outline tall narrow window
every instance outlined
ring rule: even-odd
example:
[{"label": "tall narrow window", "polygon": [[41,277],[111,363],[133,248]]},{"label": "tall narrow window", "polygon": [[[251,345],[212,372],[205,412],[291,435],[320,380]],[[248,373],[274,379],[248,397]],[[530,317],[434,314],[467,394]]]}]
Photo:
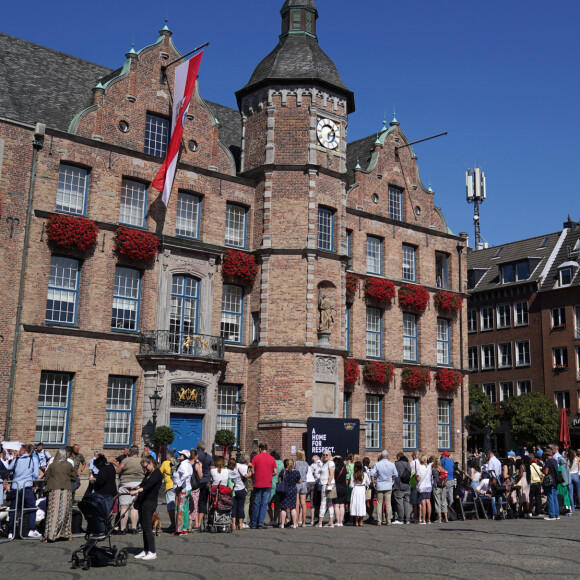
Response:
[{"label": "tall narrow window", "polygon": [[346,311],[346,318],[345,331],[346,347],[347,351],[350,351],[351,341],[351,306],[347,304]]},{"label": "tall narrow window", "polygon": [[553,365],[554,369],[567,369],[568,365],[567,348],[565,347],[558,347],[553,349]]},{"label": "tall narrow window", "polygon": [[477,310],[473,309],[469,309],[471,310],[468,310],[467,320],[468,332],[472,333],[473,332],[477,332]]},{"label": "tall narrow window", "polygon": [[516,366],[530,366],[530,349],[529,340],[524,341],[518,341],[515,343],[516,353]]},{"label": "tall narrow window", "polygon": [[88,172],[86,169],[66,164],[60,164],[56,202],[56,211],[70,213],[78,215],[85,215],[86,199],[88,184]]},{"label": "tall narrow window", "polygon": [[503,401],[509,398],[514,396],[513,383],[512,381],[509,381],[505,382],[500,382],[500,400]]},{"label": "tall narrow window", "polygon": [[445,254],[436,251],[435,256],[435,263],[436,285],[437,288],[448,289],[449,287],[449,257]]},{"label": "tall narrow window", "polygon": [[563,306],[558,308],[552,309],[551,314],[552,324],[552,328],[558,330],[562,329],[566,327],[566,322],[565,309]]},{"label": "tall narrow window", "polygon": [[450,350],[449,321],[445,319],[439,318],[437,320],[437,365],[450,365]]},{"label": "tall narrow window", "polygon": [[482,388],[484,393],[489,399],[491,403],[497,403],[496,387],[495,383],[486,383],[481,386],[483,387]]},{"label": "tall narrow window", "polygon": [[349,392],[345,392],[344,394],[343,407],[343,418],[349,418],[350,416],[350,407],[351,393]]},{"label": "tall narrow window", "polygon": [[223,287],[222,300],[221,333],[222,338],[226,341],[240,343],[242,339],[243,296],[243,289],[239,286],[225,284]]},{"label": "tall narrow window", "polygon": [[260,312],[252,312],[252,345],[257,345],[260,341]]},{"label": "tall narrow window", "polygon": [[382,270],[382,246],[381,239],[371,236],[367,236],[366,250],[367,264],[367,273],[381,274]]},{"label": "tall narrow window", "polygon": [[78,260],[52,255],[51,260],[46,311],[46,322],[57,322],[69,324],[74,324],[76,321],[78,294],[79,276],[80,269]]},{"label": "tall narrow window", "polygon": [[481,345],[481,366],[482,370],[487,370],[495,368],[495,360],[494,351],[495,345],[492,344],[488,345]]},{"label": "tall narrow window", "polygon": [[165,118],[152,114],[146,114],[146,124],[144,150],[145,154],[153,155],[157,157],[165,157],[167,151],[169,130],[169,121]]},{"label": "tall narrow window", "polygon": [[367,449],[380,449],[381,437],[380,433],[381,429],[381,400],[379,396],[375,395],[366,395],[366,410],[365,414],[366,426],[366,438],[365,445]]},{"label": "tall narrow window", "polygon": [[106,413],[104,443],[106,445],[130,446],[132,437],[133,412],[134,404],[134,392],[135,380],[133,377],[115,376],[109,376],[109,381],[107,390]]},{"label": "tall narrow window", "polygon": [[393,186],[389,186],[388,195],[389,193],[389,218],[395,220],[402,221],[403,218],[402,213],[402,190]]},{"label": "tall narrow window", "polygon": [[237,426],[238,422],[237,407],[237,402],[239,399],[240,387],[235,385],[218,385],[217,423],[217,430],[228,430],[232,432],[236,438],[234,445],[237,445]]},{"label": "tall narrow window", "polygon": [[382,312],[378,309],[367,307],[366,314],[366,356],[370,358],[381,358],[381,337],[382,333],[381,322]]},{"label": "tall narrow window", "polygon": [[562,391],[554,393],[556,405],[561,409],[570,409],[570,395],[569,391]]},{"label": "tall narrow window", "polygon": [[197,331],[198,293],[199,295],[199,280],[188,275],[173,275],[172,286],[169,340],[173,352],[187,354],[192,354],[191,348],[195,348],[195,343],[191,338]]},{"label": "tall narrow window", "polygon": [[246,224],[247,212],[246,208],[235,204],[228,203],[226,207],[226,218],[225,245],[244,248],[246,244]]},{"label": "tall narrow window", "polygon": [[580,306],[575,306],[574,309],[574,316],[575,320],[574,331],[574,335],[576,339],[580,338]]},{"label": "tall narrow window", "polygon": [[520,395],[530,393],[532,390],[531,385],[531,381],[529,380],[520,380],[522,381],[517,381],[517,394]]},{"label": "tall narrow window", "polygon": [[200,208],[201,204],[200,197],[186,192],[179,191],[177,199],[176,234],[176,235],[198,239],[199,237]]},{"label": "tall narrow window", "polygon": [[438,402],[438,449],[451,449],[451,400],[444,400],[440,399]]},{"label": "tall narrow window", "polygon": [[406,361],[417,361],[417,316],[409,313],[403,313],[403,359]]},{"label": "tall narrow window", "polygon": [[333,251],[334,225],[334,214],[332,210],[320,207],[318,211],[318,248],[322,250]]},{"label": "tall narrow window", "polygon": [[481,316],[481,331],[493,330],[494,326],[493,320],[494,316],[493,311],[493,307],[482,307],[480,312]]},{"label": "tall narrow window", "polygon": [[504,328],[509,328],[511,325],[511,308],[510,304],[499,304],[497,307],[497,329]]},{"label": "tall narrow window", "polygon": [[406,281],[415,282],[416,280],[416,249],[412,246],[403,243],[402,250],[402,279]]},{"label": "tall narrow window", "polygon": [[352,230],[347,229],[346,232],[346,249],[347,255],[349,259],[348,261],[347,270],[352,270],[353,265],[352,264]]},{"label": "tall narrow window", "polygon": [[473,372],[478,370],[478,346],[469,346],[468,349],[468,367],[469,371]]},{"label": "tall narrow window", "polygon": [[511,343],[502,343],[498,345],[498,368],[512,368],[512,347]]},{"label": "tall narrow window", "polygon": [[528,302],[519,302],[514,304],[514,322],[515,326],[519,326],[528,325]]},{"label": "tall narrow window", "polygon": [[134,331],[138,329],[139,308],[140,294],[140,273],[138,270],[116,266],[111,328],[130,330]]},{"label": "tall narrow window", "polygon": [[121,193],[120,212],[119,223],[140,227],[144,227],[145,223],[147,192],[147,187],[143,183],[128,179],[123,179]]},{"label": "tall narrow window", "polygon": [[403,397],[403,447],[405,450],[410,449],[416,449],[418,437],[417,436],[418,429],[417,428],[417,399],[409,397]]},{"label": "tall narrow window", "polygon": [[51,446],[60,446],[65,445],[67,438],[69,406],[72,375],[65,373],[61,373],[42,371],[39,391],[36,424],[35,441],[40,441]]}]

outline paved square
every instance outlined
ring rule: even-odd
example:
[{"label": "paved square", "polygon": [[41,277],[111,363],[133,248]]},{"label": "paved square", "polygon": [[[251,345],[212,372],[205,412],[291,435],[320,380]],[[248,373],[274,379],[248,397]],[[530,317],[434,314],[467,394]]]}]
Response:
[{"label": "paved square", "polygon": [[[141,562],[131,556],[126,568],[93,568],[88,571],[70,569],[70,555],[84,540],[49,544],[32,541],[16,541],[0,545],[0,568],[4,578],[44,580],[66,578],[153,578],[248,579],[287,578],[314,579],[327,578],[354,579],[365,577],[430,579],[435,578],[498,578],[502,576],[511,579],[538,577],[580,578],[580,559],[577,552],[580,539],[580,511],[571,517],[552,522],[541,520],[473,521],[442,524],[379,527],[373,526],[320,529],[315,528],[247,530],[226,534],[195,533],[179,537],[163,534],[157,540],[157,561]],[[142,550],[141,535],[114,536],[116,546],[127,547],[134,555]]]}]

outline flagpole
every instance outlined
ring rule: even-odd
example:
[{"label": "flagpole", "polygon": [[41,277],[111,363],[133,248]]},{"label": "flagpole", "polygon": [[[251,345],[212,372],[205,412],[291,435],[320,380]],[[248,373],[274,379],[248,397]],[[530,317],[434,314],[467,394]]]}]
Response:
[{"label": "flagpole", "polygon": [[162,65],[161,68],[162,74],[165,79],[165,73],[166,69],[174,64],[196,52],[197,52],[210,45],[210,42],[206,42],[198,47],[174,60],[166,65]]}]

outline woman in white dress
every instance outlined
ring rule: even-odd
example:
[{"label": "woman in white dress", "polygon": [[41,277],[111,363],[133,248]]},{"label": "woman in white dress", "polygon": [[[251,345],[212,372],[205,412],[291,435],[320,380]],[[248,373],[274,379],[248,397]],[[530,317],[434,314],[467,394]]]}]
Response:
[{"label": "woman in white dress", "polygon": [[427,464],[427,456],[423,455],[420,458],[420,464],[417,469],[416,476],[418,483],[417,487],[419,496],[420,505],[419,524],[424,524],[431,523],[431,503],[432,481],[432,466]]},{"label": "woman in white dress", "polygon": [[367,514],[366,501],[366,490],[370,484],[370,476],[365,472],[361,462],[357,461],[354,465],[354,470],[350,482],[350,486],[352,490],[350,502],[350,513],[355,526],[362,526],[362,518]]}]

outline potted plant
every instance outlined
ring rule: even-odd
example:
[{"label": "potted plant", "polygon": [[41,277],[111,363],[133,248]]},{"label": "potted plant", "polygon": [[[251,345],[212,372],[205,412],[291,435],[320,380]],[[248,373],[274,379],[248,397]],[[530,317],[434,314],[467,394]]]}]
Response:
[{"label": "potted plant", "polygon": [[157,255],[159,244],[159,240],[156,235],[150,232],[138,230],[122,226],[117,229],[115,237],[115,250],[119,255],[127,257],[133,261],[148,262],[152,261]]},{"label": "potted plant", "polygon": [[449,314],[453,314],[461,310],[463,302],[462,296],[460,294],[443,290],[439,290],[434,297],[434,302],[438,309]]},{"label": "potted plant", "polygon": [[164,457],[168,446],[174,441],[175,435],[173,429],[168,426],[162,426],[157,427],[154,432],[152,436],[152,442],[156,449],[159,458]]},{"label": "potted plant", "polygon": [[223,255],[222,262],[222,278],[226,281],[236,281],[240,282],[250,289],[253,285],[259,269],[254,255],[244,252],[233,250],[226,250]]},{"label": "potted plant", "polygon": [[360,279],[357,275],[350,273],[346,273],[346,300],[349,304],[353,302],[356,295],[356,292],[358,288]]},{"label": "potted plant", "polygon": [[345,386],[350,386],[354,385],[357,381],[360,374],[360,370],[358,362],[354,359],[346,359],[344,362],[344,382]]},{"label": "potted plant", "polygon": [[214,443],[219,446],[223,449],[223,453],[224,461],[227,461],[229,458],[229,451],[230,447],[234,445],[236,437],[232,431],[226,429],[222,429],[217,431],[215,436]]},{"label": "potted plant", "polygon": [[364,288],[365,296],[366,298],[376,302],[384,304],[389,302],[395,297],[395,287],[392,281],[381,278],[371,277],[365,280]]},{"label": "potted plant", "polygon": [[386,387],[393,377],[394,373],[394,365],[390,363],[375,361],[367,361],[364,366],[363,376],[366,381],[377,386]]},{"label": "potted plant", "polygon": [[431,378],[429,369],[422,367],[406,367],[402,369],[401,376],[401,381],[403,389],[416,390],[423,389],[429,386],[430,380]]},{"label": "potted plant", "polygon": [[398,295],[399,305],[402,309],[410,311],[420,315],[425,311],[429,300],[429,292],[422,286],[410,284],[404,284],[399,288]]},{"label": "potted plant", "polygon": [[64,249],[83,253],[87,251],[95,244],[99,230],[96,224],[92,221],[81,216],[76,216],[65,214],[53,214],[48,220],[46,229],[48,241],[50,246],[55,249]]},{"label": "potted plant", "polygon": [[443,391],[453,391],[457,389],[462,385],[463,379],[463,374],[459,371],[446,368],[441,368],[435,373],[436,387]]}]

